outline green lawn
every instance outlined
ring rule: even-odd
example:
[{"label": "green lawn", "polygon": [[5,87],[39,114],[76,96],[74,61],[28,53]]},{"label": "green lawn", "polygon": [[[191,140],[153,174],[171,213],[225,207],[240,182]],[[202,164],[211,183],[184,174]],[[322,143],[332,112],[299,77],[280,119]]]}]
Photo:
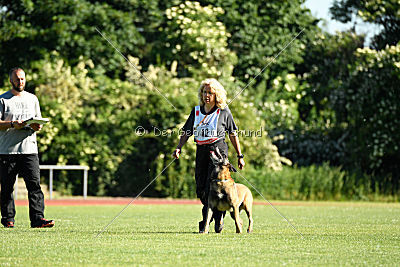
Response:
[{"label": "green lawn", "polygon": [[[200,205],[139,206],[131,205],[99,238],[95,238],[96,234],[110,222],[124,206],[57,207],[51,206],[46,208],[46,218],[56,219],[56,227],[51,229],[33,229],[29,228],[27,207],[17,207],[16,228],[12,229],[0,228],[0,265],[76,265],[80,264],[91,265],[129,265],[221,266],[322,265],[380,266],[400,266],[400,204],[303,202],[295,206],[277,206],[277,208],[291,220],[304,235],[304,240],[268,205],[254,207],[254,234],[236,234],[233,220],[228,216],[225,220],[225,230],[220,234],[201,235],[196,233],[200,216]],[[247,228],[247,221],[243,212],[241,215]]]}]

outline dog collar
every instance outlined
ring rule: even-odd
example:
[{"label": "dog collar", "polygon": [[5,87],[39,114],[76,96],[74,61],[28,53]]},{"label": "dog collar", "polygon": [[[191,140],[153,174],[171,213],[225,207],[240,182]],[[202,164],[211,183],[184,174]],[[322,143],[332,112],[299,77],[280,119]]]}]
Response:
[{"label": "dog collar", "polygon": [[228,179],[221,180],[219,179],[213,179],[212,181],[223,182],[227,182],[231,180]]}]

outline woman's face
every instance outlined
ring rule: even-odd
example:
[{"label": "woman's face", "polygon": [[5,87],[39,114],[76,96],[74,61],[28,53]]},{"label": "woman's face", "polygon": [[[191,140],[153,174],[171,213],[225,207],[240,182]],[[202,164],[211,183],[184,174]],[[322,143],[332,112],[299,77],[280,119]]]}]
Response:
[{"label": "woman's face", "polygon": [[216,98],[215,93],[212,93],[212,89],[211,89],[210,85],[205,85],[203,91],[203,100],[206,105],[215,105],[215,102]]}]

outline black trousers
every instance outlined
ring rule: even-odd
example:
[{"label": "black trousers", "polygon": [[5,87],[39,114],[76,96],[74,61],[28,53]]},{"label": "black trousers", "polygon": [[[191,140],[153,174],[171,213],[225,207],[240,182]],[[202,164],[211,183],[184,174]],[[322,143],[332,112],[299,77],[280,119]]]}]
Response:
[{"label": "black trousers", "polygon": [[217,146],[222,156],[228,156],[228,146],[224,140],[220,140],[212,144],[206,145],[197,145],[196,156],[195,178],[196,182],[196,192],[197,196],[201,201],[203,205],[208,206],[208,198],[210,183],[210,177],[213,167],[212,161],[210,157],[210,151],[214,151]]},{"label": "black trousers", "polygon": [[40,186],[40,176],[39,159],[37,154],[14,154],[12,155],[0,155],[0,170],[1,192],[1,208],[2,224],[10,221],[14,222],[15,213],[15,206],[13,194],[15,181],[17,176],[23,177],[28,191],[29,209],[29,215],[31,222],[37,221],[44,217],[44,196]]}]

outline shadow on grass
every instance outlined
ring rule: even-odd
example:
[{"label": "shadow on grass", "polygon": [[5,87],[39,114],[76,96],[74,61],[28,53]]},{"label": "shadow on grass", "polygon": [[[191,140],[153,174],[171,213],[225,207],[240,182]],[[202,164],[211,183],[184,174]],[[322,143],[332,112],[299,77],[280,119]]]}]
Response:
[{"label": "shadow on grass", "polygon": [[183,234],[181,235],[190,234],[198,234],[198,232],[188,231],[179,231],[181,232],[175,231],[133,231],[131,232],[105,232],[100,235],[101,236],[103,236],[111,234],[113,235],[118,234]]}]

